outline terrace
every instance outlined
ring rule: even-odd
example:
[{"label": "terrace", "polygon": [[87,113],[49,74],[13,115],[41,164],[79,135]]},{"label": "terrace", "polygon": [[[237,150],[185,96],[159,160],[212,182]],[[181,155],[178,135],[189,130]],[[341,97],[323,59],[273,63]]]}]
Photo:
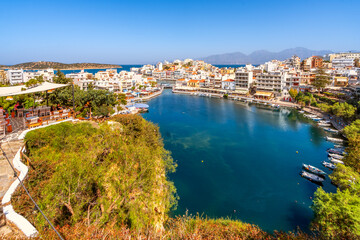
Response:
[{"label": "terrace", "polygon": [[9,101],[9,102],[13,101],[15,105],[4,109],[4,106],[0,106],[0,139],[7,138],[7,140],[14,138],[24,130],[45,125],[48,125],[52,123],[65,120],[71,118],[74,114],[73,110],[64,108],[60,106],[52,107],[46,105],[36,106],[35,96],[34,98],[34,102],[32,107],[28,108],[23,107],[21,102],[14,102],[14,96],[27,94],[31,94],[34,96],[35,93],[44,92],[48,93],[55,89],[67,86],[66,84],[57,84],[45,82],[43,84],[30,88],[25,89],[24,86],[4,87],[0,87],[0,97],[5,98],[4,105],[10,105],[5,102]]}]

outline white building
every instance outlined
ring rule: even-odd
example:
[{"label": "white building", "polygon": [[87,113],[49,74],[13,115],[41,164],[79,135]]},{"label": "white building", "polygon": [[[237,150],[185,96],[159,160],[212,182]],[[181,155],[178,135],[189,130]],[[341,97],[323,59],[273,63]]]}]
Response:
[{"label": "white building", "polygon": [[249,89],[251,84],[253,81],[253,72],[249,71],[245,71],[244,69],[240,69],[235,72],[235,85],[236,89]]},{"label": "white building", "polygon": [[31,79],[35,79],[33,78],[38,77],[42,76],[44,81],[52,82],[54,75],[54,70],[52,69],[44,69],[46,70],[30,71],[24,71],[23,74],[24,82],[26,82],[30,80]]},{"label": "white building", "polygon": [[355,62],[355,58],[343,57],[339,58],[336,58],[332,59],[332,65],[334,68],[338,68],[353,67]]},{"label": "white building", "polygon": [[8,70],[7,73],[8,80],[11,85],[20,84],[24,82],[24,73],[22,69],[18,70]]},{"label": "white building", "polygon": [[271,73],[258,73],[256,76],[256,84],[257,90],[270,91],[277,93],[281,93],[283,91],[288,74],[285,72],[273,72]]}]

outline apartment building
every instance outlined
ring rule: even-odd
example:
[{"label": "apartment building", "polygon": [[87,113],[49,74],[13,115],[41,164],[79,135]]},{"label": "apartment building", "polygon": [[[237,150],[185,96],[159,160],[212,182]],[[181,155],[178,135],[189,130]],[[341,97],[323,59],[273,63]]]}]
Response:
[{"label": "apartment building", "polygon": [[270,73],[260,73],[256,75],[256,80],[255,78],[257,90],[268,91],[279,93],[282,91],[286,81],[287,76],[289,75],[285,72],[274,72]]},{"label": "apartment building", "polygon": [[332,66],[335,68],[340,68],[353,67],[355,63],[355,58],[341,57],[343,58],[334,58],[332,61]]},{"label": "apartment building", "polygon": [[24,82],[24,73],[22,69],[18,70],[8,70],[7,72],[7,76],[8,80],[11,85],[20,84]]},{"label": "apartment building", "polygon": [[245,71],[244,69],[240,69],[235,72],[235,88],[238,89],[249,89],[251,85],[253,82],[253,72],[251,71]]}]

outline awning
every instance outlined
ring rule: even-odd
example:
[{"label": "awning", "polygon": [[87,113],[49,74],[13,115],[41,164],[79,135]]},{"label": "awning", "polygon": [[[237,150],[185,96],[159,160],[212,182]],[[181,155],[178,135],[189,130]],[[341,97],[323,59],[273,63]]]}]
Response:
[{"label": "awning", "polygon": [[[26,88],[25,85],[16,86],[10,87],[0,87],[0,97],[27,94],[39,92],[43,92],[49,90],[51,90],[63,87],[68,86],[68,84],[59,84],[47,82],[45,82],[40,85],[35,87],[30,88]],[[22,90],[22,89],[27,89],[26,90]]]},{"label": "awning", "polygon": [[274,94],[273,93],[269,92],[257,92],[253,95],[258,96],[263,96],[270,97]]}]

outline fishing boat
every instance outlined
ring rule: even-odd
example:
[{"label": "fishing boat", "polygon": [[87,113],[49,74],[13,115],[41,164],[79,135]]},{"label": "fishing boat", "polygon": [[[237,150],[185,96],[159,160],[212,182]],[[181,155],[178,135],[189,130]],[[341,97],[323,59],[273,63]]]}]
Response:
[{"label": "fishing boat", "polygon": [[322,123],[331,123],[331,121],[327,120],[322,120],[318,122]]},{"label": "fishing boat", "polygon": [[322,176],[324,177],[326,174],[325,172],[313,166],[307,164],[303,164],[303,168],[308,171],[312,173],[317,174],[317,175]]},{"label": "fishing boat", "polygon": [[341,144],[338,144],[334,145],[334,148],[340,148],[344,150],[345,149],[343,145]]},{"label": "fishing boat", "polygon": [[343,141],[343,139],[338,138],[326,137],[326,140],[331,142],[342,143]]},{"label": "fishing boat", "polygon": [[322,183],[324,180],[325,179],[315,174],[310,173],[305,171],[303,171],[299,174],[303,177],[313,182],[318,183]]},{"label": "fishing boat", "polygon": [[337,159],[341,159],[340,160],[344,158],[344,156],[338,154],[330,153],[328,155],[333,158]]},{"label": "fishing boat", "polygon": [[329,160],[333,163],[344,164],[344,162],[340,160],[332,158],[329,158]]},{"label": "fishing boat", "polygon": [[336,168],[335,164],[324,161],[321,163],[326,167],[332,170],[334,170]]},{"label": "fishing boat", "polygon": [[337,133],[340,131],[330,128],[324,128],[325,131],[333,133]]}]

